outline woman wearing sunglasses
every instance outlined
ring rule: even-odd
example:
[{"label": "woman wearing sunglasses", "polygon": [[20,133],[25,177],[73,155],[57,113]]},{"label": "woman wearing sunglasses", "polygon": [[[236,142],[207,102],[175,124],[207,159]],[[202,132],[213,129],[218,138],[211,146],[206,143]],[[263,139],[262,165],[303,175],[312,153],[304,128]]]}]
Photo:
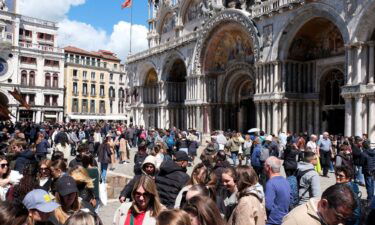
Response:
[{"label": "woman wearing sunglasses", "polygon": [[10,171],[8,161],[5,156],[0,156],[0,199],[1,201],[5,201],[6,199],[6,195],[11,186],[10,181]]},{"label": "woman wearing sunglasses", "polygon": [[51,164],[52,163],[51,160],[45,159],[41,161],[40,161],[38,169],[37,180],[38,178],[40,188],[48,192],[50,191],[52,183]]},{"label": "woman wearing sunglasses", "polygon": [[113,225],[156,225],[156,218],[160,212],[164,207],[161,205],[155,183],[153,179],[147,176],[142,175],[140,179],[135,183],[132,193],[132,197],[133,201],[128,203],[124,203],[116,210]]}]

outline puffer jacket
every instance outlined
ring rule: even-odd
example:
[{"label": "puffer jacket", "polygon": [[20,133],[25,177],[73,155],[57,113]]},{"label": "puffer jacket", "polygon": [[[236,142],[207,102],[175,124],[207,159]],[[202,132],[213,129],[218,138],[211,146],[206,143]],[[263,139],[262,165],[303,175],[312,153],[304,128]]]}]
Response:
[{"label": "puffer jacket", "polygon": [[266,222],[266,213],[264,203],[264,195],[255,185],[244,190],[239,194],[240,198],[239,197],[238,203],[236,207],[233,211],[228,221],[228,225],[264,225]]},{"label": "puffer jacket", "polygon": [[186,173],[186,169],[181,167],[171,160],[167,160],[161,164],[159,173],[155,179],[160,199],[163,205],[164,205],[168,208],[173,208],[176,199],[181,189],[185,186],[189,179],[189,175]]}]

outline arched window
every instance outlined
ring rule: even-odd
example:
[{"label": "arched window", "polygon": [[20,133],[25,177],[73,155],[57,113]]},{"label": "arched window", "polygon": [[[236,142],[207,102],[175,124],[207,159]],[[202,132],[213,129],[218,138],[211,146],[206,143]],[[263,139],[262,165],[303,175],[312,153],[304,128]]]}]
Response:
[{"label": "arched window", "polygon": [[35,72],[34,71],[30,71],[29,74],[29,85],[31,86],[35,86]]},{"label": "arched window", "polygon": [[51,77],[50,73],[46,73],[45,76],[45,87],[51,87]]},{"label": "arched window", "polygon": [[27,85],[27,73],[24,69],[21,73],[21,85]]},{"label": "arched window", "polygon": [[58,75],[59,74],[55,73],[53,75],[53,87],[57,88],[58,86]]}]

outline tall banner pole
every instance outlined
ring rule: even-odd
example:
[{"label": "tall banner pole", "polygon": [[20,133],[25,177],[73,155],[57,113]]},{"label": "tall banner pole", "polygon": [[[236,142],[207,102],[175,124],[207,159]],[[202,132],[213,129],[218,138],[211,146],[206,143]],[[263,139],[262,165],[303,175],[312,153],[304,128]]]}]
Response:
[{"label": "tall banner pole", "polygon": [[131,14],[130,15],[131,19],[130,17],[131,22],[130,29],[130,39],[129,54],[133,53],[132,52],[132,18],[133,4],[131,6]]}]

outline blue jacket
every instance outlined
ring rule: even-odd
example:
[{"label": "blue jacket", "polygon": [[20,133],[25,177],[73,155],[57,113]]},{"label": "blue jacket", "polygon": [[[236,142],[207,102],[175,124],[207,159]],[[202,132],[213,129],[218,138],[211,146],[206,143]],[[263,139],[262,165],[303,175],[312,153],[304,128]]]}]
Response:
[{"label": "blue jacket", "polygon": [[37,146],[36,144],[36,153],[37,155],[42,154],[40,155],[44,154],[47,154],[48,152],[49,144],[47,140],[43,139]]},{"label": "blue jacket", "polygon": [[17,156],[17,158],[15,162],[15,166],[14,170],[15,170],[22,174],[25,167],[30,164],[35,163],[36,161],[35,157],[32,151],[28,150],[26,150],[22,152]]},{"label": "blue jacket", "polygon": [[260,158],[262,147],[261,143],[254,146],[253,152],[251,158],[251,165],[254,167],[262,167],[262,162],[261,164]]}]

